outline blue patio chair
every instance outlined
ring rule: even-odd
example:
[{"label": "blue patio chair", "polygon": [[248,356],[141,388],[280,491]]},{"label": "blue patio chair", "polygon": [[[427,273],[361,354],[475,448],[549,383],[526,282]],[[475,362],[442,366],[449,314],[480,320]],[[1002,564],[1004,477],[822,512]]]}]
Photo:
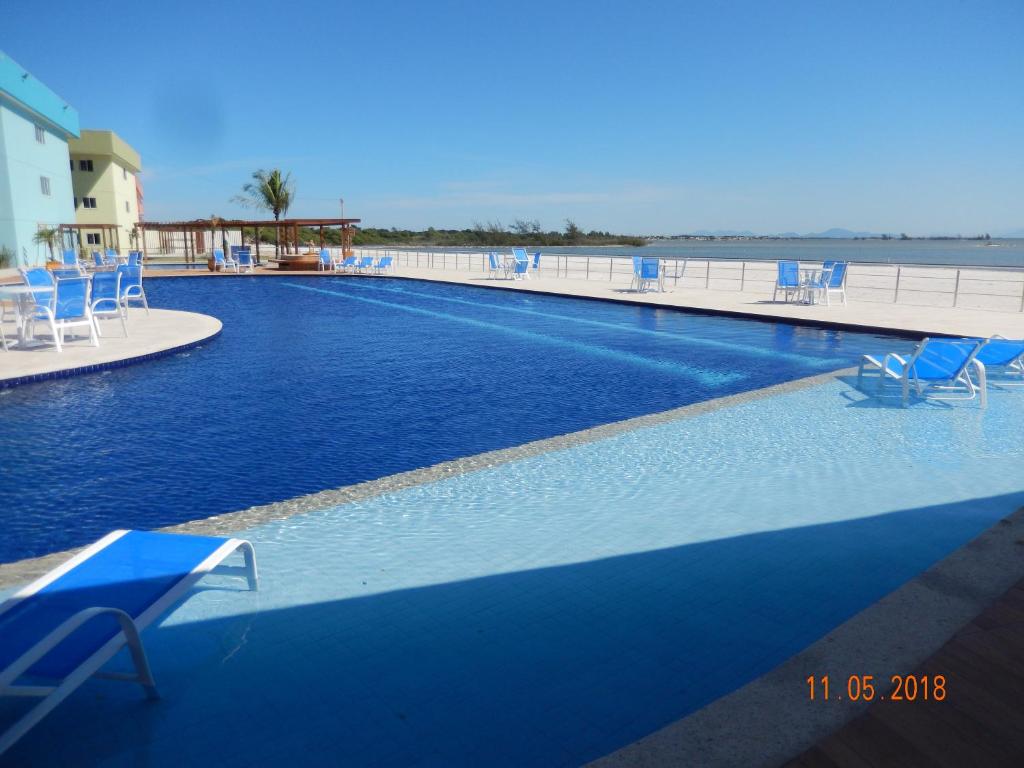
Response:
[{"label": "blue patio chair", "polygon": [[237,273],[238,271],[238,264],[232,259],[228,259],[226,258],[222,249],[216,248],[213,252],[215,267],[220,267],[220,271],[226,271],[230,269]]},{"label": "blue patio chair", "polygon": [[20,270],[24,284],[30,287],[48,288],[52,290],[31,293],[32,306],[27,308],[27,317],[34,317],[39,309],[48,308],[52,311],[54,296],[55,281],[52,272],[42,267],[28,269],[22,268]]},{"label": "blue patio chair", "polygon": [[91,252],[94,263],[94,267],[98,269],[106,266],[102,255],[99,251],[95,250]]},{"label": "blue patio chair", "polygon": [[141,266],[142,253],[139,251],[130,251],[129,254],[127,264],[129,266]]},{"label": "blue patio chair", "polygon": [[116,271],[121,274],[120,283],[120,297],[127,313],[130,301],[141,301],[148,316],[149,312],[148,301],[143,285],[142,274],[142,267],[132,267],[125,265],[120,265]]},{"label": "blue patio chair", "polygon": [[656,286],[659,291],[662,287],[661,282],[661,263],[660,259],[654,258],[641,258],[640,271],[637,283],[639,292],[643,292],[649,289],[652,285]]},{"label": "blue patio chair", "polygon": [[499,273],[503,276],[506,276],[506,273],[503,262],[496,253],[492,252],[488,254],[488,276],[492,279],[498,277]]},{"label": "blue patio chair", "polygon": [[317,267],[318,271],[330,271],[334,270],[334,261],[328,248],[321,248],[318,256]]},{"label": "blue patio chair", "polygon": [[80,274],[84,274],[84,266],[80,263],[78,254],[75,249],[67,249],[63,251],[62,260],[64,267],[76,270]]},{"label": "blue patio chair", "polygon": [[343,258],[336,270],[345,272],[350,271],[354,271],[357,265],[357,257],[353,255]]},{"label": "blue patio chair", "polygon": [[115,249],[109,248],[105,250],[104,259],[104,266],[117,266],[119,259],[118,253]]},{"label": "blue patio chair", "polygon": [[254,271],[255,267],[250,249],[246,247],[240,247],[236,253],[235,258],[238,268],[243,271],[249,273]]},{"label": "blue patio chair", "polygon": [[77,275],[64,278],[54,278],[54,288],[52,301],[48,304],[42,304],[37,301],[30,319],[34,323],[38,321],[46,322],[50,328],[56,352],[61,352],[67,329],[82,326],[88,327],[90,340],[93,346],[99,346],[97,330],[91,314],[90,299],[90,278]]},{"label": "blue patio chair", "polygon": [[363,273],[370,271],[373,265],[373,256],[363,256],[354,266],[354,270]]},{"label": "blue patio chair", "polygon": [[[209,573],[244,577],[250,590],[258,590],[258,574],[253,546],[243,539],[120,530],[112,532],[31,584],[12,594],[0,607],[0,696],[38,699],[37,703],[0,735],[0,756],[91,676],[100,676],[141,685],[148,698],[159,698],[140,635],[190,593],[195,584]],[[128,648],[135,674],[104,674],[101,669],[124,648]],[[242,565],[224,565],[224,561],[238,551],[244,558]],[[56,684],[41,685],[43,679]]]},{"label": "blue patio chair", "polygon": [[638,256],[632,256],[632,274],[631,289],[639,291],[641,270],[642,264],[642,257]]},{"label": "blue patio chair", "polygon": [[541,252],[534,252],[531,267],[533,274],[539,277],[539,265],[541,256]]},{"label": "blue patio chair", "polygon": [[102,331],[98,321],[102,317],[116,317],[120,320],[124,336],[128,337],[127,322],[127,307],[121,300],[121,291],[120,284],[124,273],[120,270],[96,273],[92,278],[91,301],[91,314],[95,321],[97,333],[102,337]]},{"label": "blue patio chair", "polygon": [[[863,355],[858,370],[858,387],[862,386],[865,373],[877,371],[879,395],[885,395],[884,388],[886,384],[899,384],[902,406],[908,405],[911,385],[920,397],[928,396],[936,400],[969,400],[979,396],[982,409],[987,405],[985,366],[975,359],[988,341],[968,339],[941,339],[924,338],[908,359],[892,352],[880,359],[871,355]],[[978,379],[976,383],[971,376],[972,369]]]},{"label": "blue patio chair", "polygon": [[374,272],[377,274],[384,274],[393,270],[393,257],[391,255],[380,257],[374,267]]},{"label": "blue patio chair", "polygon": [[530,279],[529,266],[530,268],[530,262],[525,248],[512,248],[513,262],[511,273],[512,278],[516,280],[526,279]]},{"label": "blue patio chair", "polygon": [[772,301],[775,302],[779,290],[783,291],[784,299],[787,303],[794,296],[799,296],[802,288],[800,279],[799,262],[790,260],[781,260],[777,262],[777,279],[773,293]]},{"label": "blue patio chair", "polygon": [[821,266],[821,278],[817,281],[818,285],[813,289],[824,297],[825,306],[831,306],[830,294],[837,293],[842,297],[844,305],[846,302],[846,281],[847,261],[825,261]]}]

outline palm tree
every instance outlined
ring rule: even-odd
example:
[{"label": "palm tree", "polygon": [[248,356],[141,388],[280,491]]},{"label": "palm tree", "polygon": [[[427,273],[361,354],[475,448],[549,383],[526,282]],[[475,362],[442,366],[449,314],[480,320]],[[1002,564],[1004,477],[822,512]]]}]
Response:
[{"label": "palm tree", "polygon": [[[281,215],[286,213],[293,200],[294,192],[294,185],[291,181],[291,173],[283,174],[278,168],[267,171],[261,169],[252,173],[252,181],[243,185],[242,194],[234,197],[231,201],[250,207],[269,211],[273,214],[275,221],[280,219]],[[275,254],[279,255],[280,250],[279,236],[275,245]]]},{"label": "palm tree", "polygon": [[49,254],[49,261],[55,261],[55,248],[58,242],[59,233],[57,228],[49,227],[41,227],[33,237],[33,242],[37,244],[46,244]]}]

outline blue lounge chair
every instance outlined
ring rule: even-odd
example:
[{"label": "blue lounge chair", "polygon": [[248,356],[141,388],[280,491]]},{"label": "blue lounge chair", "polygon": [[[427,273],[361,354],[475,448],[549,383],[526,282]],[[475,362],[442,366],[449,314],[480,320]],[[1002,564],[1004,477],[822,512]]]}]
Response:
[{"label": "blue lounge chair", "polygon": [[127,262],[127,266],[141,266],[142,253],[139,251],[130,251]]},{"label": "blue lounge chair", "polygon": [[377,262],[374,266],[374,272],[377,274],[384,274],[393,270],[393,257],[389,255],[378,258]]},{"label": "blue lounge chair", "polygon": [[101,269],[106,266],[102,255],[99,251],[94,250],[91,253],[94,263],[94,267],[97,269]]},{"label": "blue lounge chair", "polygon": [[373,256],[363,256],[358,262],[354,264],[354,270],[362,273],[370,271],[373,266]]},{"label": "blue lounge chair", "polygon": [[640,265],[640,272],[637,279],[637,291],[643,292],[649,289],[652,285],[657,287],[657,290],[663,290],[661,263],[660,259],[654,258],[642,258]]},{"label": "blue lounge chair", "polygon": [[830,305],[830,294],[839,292],[844,306],[847,302],[845,285],[848,267],[848,263],[840,261],[824,261],[823,266],[822,277],[824,278],[821,290],[824,296],[826,305]]},{"label": "blue lounge chair", "polygon": [[96,273],[92,279],[91,302],[91,313],[94,320],[98,335],[103,336],[98,321],[100,317],[116,317],[120,320],[124,336],[128,337],[127,322],[127,307],[121,300],[121,290],[120,286],[123,274],[122,270]]},{"label": "blue lounge chair", "polygon": [[119,255],[115,249],[107,248],[104,257],[104,266],[116,266],[119,261]]},{"label": "blue lounge chair", "polygon": [[241,247],[236,253],[235,259],[239,269],[248,273],[253,272],[255,268],[250,249],[246,247]]},{"label": "blue lounge chair", "polygon": [[[877,370],[879,395],[884,395],[885,384],[899,384],[901,402],[904,407],[908,404],[911,384],[919,396],[924,397],[927,393],[935,400],[969,400],[979,396],[983,409],[987,404],[985,366],[975,359],[987,342],[967,339],[938,339],[924,338],[908,359],[892,352],[880,359],[870,355],[862,356],[858,372],[858,387],[862,386],[865,374]],[[972,369],[977,377],[976,383],[971,376]],[[934,391],[951,394],[930,394]]]},{"label": "blue lounge chair", "polygon": [[127,311],[130,301],[141,301],[148,316],[149,312],[148,301],[143,285],[141,267],[132,267],[125,265],[120,265],[116,271],[121,274],[120,283],[120,291],[121,301]]},{"label": "blue lounge chair", "polygon": [[341,261],[336,268],[336,271],[341,271],[345,272],[350,271],[354,271],[357,265],[357,258],[354,256],[348,256]]},{"label": "blue lounge chair", "polygon": [[802,288],[800,280],[799,262],[790,260],[782,260],[777,262],[777,279],[773,293],[772,301],[775,302],[779,290],[783,291],[784,300],[788,302],[792,296],[799,296]]},{"label": "blue lounge chair", "polygon": [[533,255],[533,261],[532,259],[531,269],[534,275],[539,277],[539,265],[541,256],[541,252],[535,252]]},{"label": "blue lounge chair", "polygon": [[[202,576],[212,573],[245,576],[252,591],[259,587],[254,551],[249,542],[238,539],[121,530],[112,532],[0,604],[0,696],[39,698],[39,702],[0,736],[0,756],[73,691],[94,675],[140,684],[151,699],[158,696],[139,633],[178,603]],[[135,668],[135,674],[102,674],[101,668],[127,645]],[[244,557],[244,566],[221,566],[221,562],[239,549]]]},{"label": "blue lounge chair", "polygon": [[237,273],[238,271],[238,266],[237,262],[230,258],[226,258],[222,249],[216,248],[213,252],[215,267],[220,267],[220,271],[226,271],[230,269]]}]

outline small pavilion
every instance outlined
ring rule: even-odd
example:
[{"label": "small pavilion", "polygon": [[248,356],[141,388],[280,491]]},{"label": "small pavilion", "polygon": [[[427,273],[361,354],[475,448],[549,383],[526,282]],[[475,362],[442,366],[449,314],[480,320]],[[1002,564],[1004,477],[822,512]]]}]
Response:
[{"label": "small pavilion", "polygon": [[173,222],[138,222],[144,256],[148,256],[147,232],[157,232],[159,237],[159,250],[163,252],[183,248],[187,262],[195,262],[197,254],[212,250],[216,234],[220,233],[225,241],[228,232],[239,231],[242,246],[246,245],[248,232],[251,236],[248,241],[259,246],[261,230],[272,229],[283,253],[297,253],[300,246],[300,231],[314,229],[320,248],[327,245],[326,233],[333,228],[340,229],[340,242],[345,255],[350,255],[355,227],[362,220],[355,218],[329,218],[258,220],[212,218]]}]

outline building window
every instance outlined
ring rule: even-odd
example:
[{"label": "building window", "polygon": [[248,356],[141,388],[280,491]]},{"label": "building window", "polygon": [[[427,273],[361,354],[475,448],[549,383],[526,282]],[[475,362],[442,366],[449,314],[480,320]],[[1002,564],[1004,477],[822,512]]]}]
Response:
[{"label": "building window", "polygon": [[82,197],[82,203],[83,207],[89,209],[94,209],[97,207],[96,198],[92,197]]},{"label": "building window", "polygon": [[79,161],[79,170],[82,171],[93,172],[94,168],[93,165],[93,161],[90,159],[84,159]]},{"label": "building window", "polygon": [[50,179],[44,176],[40,176],[40,182],[41,190],[42,194],[46,196],[50,196],[51,192]]},{"label": "building window", "polygon": [[122,171],[123,179],[126,180],[127,180],[128,176],[127,171],[126,169],[122,167]]},{"label": "building window", "polygon": [[126,213],[130,213],[130,205],[129,201],[125,201],[124,206],[125,204],[125,211]]},{"label": "building window", "polygon": [[74,162],[72,158],[70,161],[70,169],[73,173],[74,171]]},{"label": "building window", "polygon": [[86,241],[88,245],[101,245],[100,233],[86,233]]},{"label": "building window", "polygon": [[43,144],[45,143],[45,131],[41,126],[37,125],[35,127],[35,137],[37,142]]}]

